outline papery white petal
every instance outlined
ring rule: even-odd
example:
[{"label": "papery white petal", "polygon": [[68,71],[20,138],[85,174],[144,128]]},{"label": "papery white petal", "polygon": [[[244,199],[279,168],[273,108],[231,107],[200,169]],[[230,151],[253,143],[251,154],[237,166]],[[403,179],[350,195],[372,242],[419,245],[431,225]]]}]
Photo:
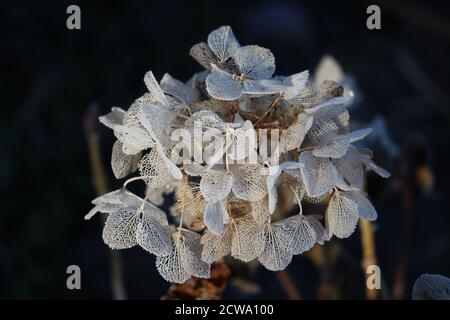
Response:
[{"label": "papery white petal", "polygon": [[359,216],[370,221],[374,221],[376,220],[378,215],[377,214],[376,210],[372,204],[366,196],[365,196],[360,192],[356,191],[352,191],[351,193],[350,191],[349,197],[357,204]]},{"label": "papery white petal", "polygon": [[299,148],[303,141],[307,133],[311,127],[313,123],[313,117],[305,113],[301,113],[297,116],[297,120],[290,126],[285,130],[283,130],[280,138],[282,151],[284,152],[292,150]]},{"label": "papery white petal", "polygon": [[204,216],[204,220],[205,224],[208,228],[210,230],[217,235],[223,234],[224,230],[224,217],[227,216],[227,211],[225,205],[223,201],[221,201],[214,203],[208,202],[206,206]]},{"label": "papery white petal", "polygon": [[216,99],[229,101],[236,100],[240,98],[242,94],[242,85],[241,81],[234,80],[230,74],[224,71],[214,68],[212,72],[208,76],[206,79],[206,87],[209,95]]},{"label": "papery white petal", "polygon": [[190,55],[202,66],[207,70],[211,70],[212,68],[211,64],[216,64],[218,63],[217,58],[216,56],[207,43],[203,42],[194,45],[190,50]]},{"label": "papery white petal", "polygon": [[347,135],[350,140],[351,143],[356,142],[363,139],[367,136],[372,132],[372,129],[370,128],[366,128],[364,129],[356,130],[349,133]]},{"label": "papery white petal", "polygon": [[202,194],[206,201],[213,203],[218,202],[224,200],[228,196],[231,191],[233,183],[233,176],[230,172],[226,171],[214,170],[208,170],[203,173],[200,183],[200,190]]},{"label": "papery white petal", "polygon": [[318,157],[335,158],[339,158],[343,157],[346,153],[350,145],[350,138],[346,135],[339,135],[331,140],[330,142],[320,145],[315,147],[312,152],[314,156]]},{"label": "papery white petal", "polygon": [[240,46],[230,26],[223,26],[214,30],[209,34],[208,39],[208,45],[218,58],[219,62],[224,63],[229,59]]},{"label": "papery white petal", "polygon": [[201,239],[201,244],[203,245],[202,254],[202,260],[208,263],[212,263],[216,261],[229,254],[231,250],[231,246],[234,230],[233,226],[230,224],[225,226],[223,233],[221,235],[217,235],[209,230],[206,230]]},{"label": "papery white petal", "polygon": [[270,79],[275,71],[275,59],[272,53],[268,49],[253,45],[248,46],[240,47],[235,52],[233,56],[238,67],[240,71],[246,78],[251,80]]},{"label": "papery white petal", "polygon": [[120,179],[137,170],[137,164],[140,159],[140,154],[132,155],[128,155],[123,152],[123,145],[118,139],[113,146],[111,158],[111,166],[114,174],[117,179]]},{"label": "papery white petal", "polygon": [[112,249],[123,249],[130,248],[136,245],[136,231],[139,219],[139,217],[136,213],[136,210],[131,208],[120,208],[112,213],[108,216],[103,231],[103,239],[105,243]]},{"label": "papery white petal", "polygon": [[[143,212],[138,224],[136,232],[136,240],[139,245],[147,251],[158,256],[164,256],[170,254],[172,247],[172,242],[170,237],[169,228],[164,213],[156,207],[152,206],[147,206],[148,209]],[[163,214],[165,219],[165,223],[161,223],[160,215]]]},{"label": "papery white petal", "polygon": [[111,108],[111,112],[105,115],[103,115],[99,117],[99,121],[106,126],[112,129],[117,125],[119,125],[123,124],[123,120],[124,116],[126,113],[123,109],[116,107]]},{"label": "papery white petal", "polygon": [[344,192],[336,191],[331,198],[327,208],[325,216],[325,220],[327,228],[328,235],[330,238],[333,234],[342,239],[350,236],[354,231],[357,225],[359,217],[358,210],[358,206],[356,202],[352,200],[348,194]]},{"label": "papery white petal", "polygon": [[246,217],[248,218],[239,219],[236,224],[236,230],[233,237],[232,242],[232,247],[231,252],[232,256],[245,262],[248,262],[256,258],[264,251],[265,243],[265,226],[257,224],[252,217]]},{"label": "papery white petal", "polygon": [[163,91],[168,94],[175,97],[184,103],[189,104],[195,102],[199,97],[199,92],[191,87],[192,86],[187,85],[180,81],[172,77],[170,74],[166,73],[160,81],[160,85]]},{"label": "papery white petal", "polygon": [[266,176],[262,174],[261,166],[249,164],[245,164],[241,165],[237,168],[232,169],[234,180],[232,189],[234,194],[239,198],[243,200],[252,201],[260,200],[267,194],[268,190],[267,191]]},{"label": "papery white petal", "polygon": [[275,224],[267,226],[265,230],[265,245],[264,250],[258,258],[258,261],[269,270],[274,271],[283,270],[288,266],[292,259],[292,253],[286,245],[286,233],[285,226],[280,223],[275,223]]},{"label": "papery white petal", "polygon": [[298,99],[305,87],[309,76],[309,71],[307,70],[300,73],[294,74],[290,76],[283,78],[282,82],[287,85],[287,86],[283,92],[283,98],[289,103],[295,103]]},{"label": "papery white petal", "polygon": [[143,129],[139,127],[132,127],[121,125],[115,126],[114,132],[117,138],[122,144],[122,149],[125,154],[130,155],[134,155],[138,153],[143,150],[147,149],[153,146],[154,144],[152,137]]},{"label": "papery white petal", "polygon": [[158,188],[167,184],[172,178],[171,172],[167,168],[167,164],[164,160],[164,156],[159,152],[158,148],[153,148],[150,152],[143,157],[139,163],[139,168],[140,174],[144,177],[148,187],[153,188]]},{"label": "papery white petal", "polygon": [[180,235],[174,235],[175,240],[174,241],[172,251],[169,255],[163,256],[158,256],[156,262],[156,267],[163,278],[170,282],[180,283],[184,282],[193,276],[208,278],[210,275],[210,266],[208,263],[201,261],[201,253],[200,236],[193,232],[183,229]]},{"label": "papery white petal", "polygon": [[301,173],[304,185],[305,185],[306,191],[309,196],[314,197],[320,196],[330,191],[334,187],[336,180],[337,173],[335,168],[329,159],[325,158],[314,157],[311,151],[305,151],[301,153],[299,158],[299,162],[303,164],[304,166],[300,168]]},{"label": "papery white petal", "polygon": [[152,101],[161,103],[163,105],[167,105],[168,103],[164,94],[162,90],[151,71],[149,71],[145,74],[144,79],[144,81],[146,86],[149,91]]}]

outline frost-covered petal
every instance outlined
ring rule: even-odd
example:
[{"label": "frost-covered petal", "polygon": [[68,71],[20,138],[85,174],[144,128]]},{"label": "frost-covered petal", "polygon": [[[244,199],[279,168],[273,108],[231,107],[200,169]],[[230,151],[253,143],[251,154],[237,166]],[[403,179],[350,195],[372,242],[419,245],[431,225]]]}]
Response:
[{"label": "frost-covered petal", "polygon": [[98,212],[111,213],[121,208],[137,208],[141,203],[142,199],[138,197],[124,188],[122,188],[117,190],[107,193],[93,200],[92,202],[95,206],[85,217],[86,221],[90,219]]},{"label": "frost-covered petal", "polygon": [[214,203],[208,202],[206,206],[204,216],[204,220],[205,224],[208,228],[210,230],[217,235],[223,234],[224,230],[224,219],[227,215],[227,211],[225,205],[223,201],[221,201]]},{"label": "frost-covered petal", "polygon": [[333,139],[329,142],[315,147],[312,152],[314,156],[319,157],[339,158],[343,157],[346,153],[350,145],[350,138],[346,135],[339,135]]},{"label": "frost-covered petal", "polygon": [[342,79],[344,75],[343,71],[336,59],[329,55],[324,55],[321,59],[315,71],[314,76],[314,83],[319,86],[323,82],[329,80],[335,81],[339,83]]},{"label": "frost-covered petal", "polygon": [[194,127],[195,124],[200,127],[205,129],[212,128],[216,128],[220,127],[224,125],[224,123],[220,117],[214,112],[204,109],[206,110],[202,110],[198,111],[191,115],[191,116],[185,123],[186,126],[190,127]]},{"label": "frost-covered petal", "polygon": [[309,71],[307,70],[300,73],[294,74],[290,76],[283,78],[282,82],[287,85],[283,93],[283,97],[288,103],[293,104],[297,102],[300,96],[306,85],[306,83],[309,77]]},{"label": "frost-covered petal", "polygon": [[166,163],[157,148],[153,148],[150,152],[143,157],[139,163],[139,171],[141,175],[145,180],[149,188],[158,188],[162,186],[167,184],[172,178],[171,173],[167,170]]},{"label": "frost-covered petal", "polygon": [[297,162],[285,161],[278,166],[272,166],[269,170],[269,174],[266,179],[268,192],[268,205],[269,213],[271,214],[275,211],[277,202],[278,196],[276,185],[276,181],[283,171],[287,170],[289,171],[298,169],[303,165]]},{"label": "frost-covered petal", "polygon": [[235,53],[236,49],[240,47],[239,43],[234,34],[230,26],[223,26],[219,28],[212,31],[208,36],[208,44],[210,48],[214,53],[218,59],[218,63],[219,62],[223,64]]},{"label": "frost-covered petal", "polygon": [[120,208],[112,213],[108,216],[103,231],[103,239],[106,244],[112,249],[123,249],[130,248],[136,245],[136,230],[138,225],[139,217],[135,209],[127,208]]},{"label": "frost-covered petal", "polygon": [[344,190],[357,189],[362,189],[364,181],[364,169],[360,159],[358,153],[354,147],[350,146],[345,156],[341,158],[334,161],[334,165],[338,173],[338,178],[335,185]]},{"label": "frost-covered petal", "polygon": [[353,191],[349,193],[349,197],[357,204],[359,216],[370,221],[375,221],[377,218],[377,214],[376,210],[372,204],[366,196],[364,196],[361,192],[355,191]]},{"label": "frost-covered petal", "polygon": [[99,117],[99,121],[106,126],[112,129],[117,125],[119,125],[123,124],[123,120],[124,116],[126,113],[123,109],[116,107],[111,108],[111,112],[105,115],[103,115]]},{"label": "frost-covered petal", "polygon": [[217,58],[207,43],[203,42],[196,44],[190,49],[190,55],[202,66],[207,70],[211,70],[212,68],[211,64],[216,64],[218,63]]},{"label": "frost-covered petal", "polygon": [[357,225],[359,217],[358,210],[358,205],[348,194],[344,192],[336,191],[331,198],[326,211],[325,218],[326,225],[327,227],[328,237],[331,237],[333,234],[342,239],[350,236],[354,231]]},{"label": "frost-covered petal", "polygon": [[359,157],[361,161],[367,169],[368,169],[375,172],[375,173],[384,178],[388,178],[390,177],[390,173],[386,170],[375,164],[371,159],[366,156],[362,154],[360,154]]},{"label": "frost-covered petal", "polygon": [[203,245],[202,252],[202,260],[208,263],[212,263],[216,261],[229,254],[231,250],[232,236],[233,238],[234,228],[232,224],[227,224],[224,229],[223,233],[220,235],[215,234],[209,230],[206,230],[201,239],[201,244]]},{"label": "frost-covered petal", "polygon": [[175,199],[176,201],[175,208],[178,212],[187,214],[193,217],[199,217],[204,214],[204,209],[206,205],[201,193],[196,185],[191,185],[187,180],[182,180],[177,183],[175,189]]},{"label": "frost-covered petal", "polygon": [[305,186],[306,191],[309,196],[314,197],[320,196],[330,191],[334,187],[337,173],[335,168],[329,159],[325,158],[314,157],[311,151],[305,151],[300,154],[299,161],[304,166],[300,168],[302,179]]},{"label": "frost-covered petal", "polygon": [[143,150],[147,149],[153,146],[153,140],[149,134],[143,129],[139,127],[134,127],[119,125],[114,127],[114,132],[117,138],[122,144],[122,149],[125,154],[130,155],[134,155],[138,153]]},{"label": "frost-covered petal", "polygon": [[307,133],[311,127],[313,123],[313,117],[305,113],[301,113],[297,116],[297,120],[290,126],[285,130],[282,131],[280,139],[281,143],[282,152],[286,152],[300,147]]},{"label": "frost-covered petal", "polygon": [[128,155],[123,152],[123,145],[118,139],[113,146],[111,158],[111,166],[114,174],[117,179],[120,179],[137,170],[137,165],[139,160],[141,156],[139,153],[135,155]]},{"label": "frost-covered petal", "polygon": [[231,191],[233,183],[233,176],[230,172],[226,171],[216,170],[209,170],[202,174],[200,184],[200,190],[202,194],[206,201],[213,203],[221,201],[225,199]]},{"label": "frost-covered petal", "polygon": [[310,114],[314,114],[324,109],[327,110],[340,106],[344,106],[349,100],[349,98],[340,96],[341,97],[335,97],[319,104],[313,107],[305,109],[305,112]]},{"label": "frost-covered petal", "polygon": [[275,212],[278,200],[278,192],[277,187],[272,187],[274,188],[268,189],[268,209],[270,214],[272,214]]},{"label": "frost-covered petal", "polygon": [[140,246],[149,252],[158,256],[164,256],[170,254],[172,247],[172,242],[170,236],[167,220],[164,221],[167,223],[161,223],[159,216],[164,213],[156,207],[152,206],[143,212],[138,224],[136,232],[136,241]]},{"label": "frost-covered petal", "polygon": [[353,143],[363,139],[367,136],[372,132],[372,129],[370,128],[366,128],[364,129],[356,130],[349,133],[347,135],[351,143]]},{"label": "frost-covered petal", "polygon": [[168,108],[160,104],[151,103],[142,105],[136,113],[135,117],[137,118],[140,125],[144,126],[151,136],[154,141],[164,146],[168,146],[171,142],[170,135],[171,126],[175,121],[179,112],[179,106],[172,108]]},{"label": "frost-covered petal", "polygon": [[161,88],[165,93],[177,98],[179,100],[186,104],[194,103],[199,97],[199,92],[192,87],[172,77],[170,74],[166,73],[161,80],[160,83]]},{"label": "frost-covered petal", "polygon": [[205,167],[199,164],[195,163],[190,163],[192,164],[184,164],[183,168],[186,173],[190,176],[192,177],[196,177],[200,176],[204,173],[205,169]]},{"label": "frost-covered petal", "polygon": [[266,177],[263,173],[261,167],[257,165],[248,164],[244,164],[232,169],[234,180],[232,189],[234,194],[239,198],[243,200],[252,201],[256,201],[261,199],[267,194],[267,190]]},{"label": "frost-covered petal", "polygon": [[152,72],[148,71],[145,75],[144,77],[144,81],[146,86],[149,91],[150,95],[152,101],[161,103],[163,105],[167,105],[168,103],[165,96],[163,91],[156,80]]},{"label": "frost-covered petal", "polygon": [[265,243],[264,251],[259,255],[258,260],[261,264],[269,270],[273,271],[284,270],[288,266],[292,259],[292,253],[287,246],[286,241],[286,231],[284,225],[280,223],[275,223],[275,224],[267,226],[265,230],[265,235],[264,239]]},{"label": "frost-covered petal", "polygon": [[165,151],[155,132],[151,123],[148,116],[148,110],[150,106],[146,105],[147,106],[143,106],[139,115],[139,119],[152,138],[155,143],[155,148],[161,159],[164,163],[165,167],[173,178],[177,180],[181,180],[182,176],[183,176],[181,170],[165,155]]},{"label": "frost-covered petal", "polygon": [[166,168],[172,177],[176,180],[181,180],[183,177],[183,175],[180,169],[166,156],[162,147],[163,146],[158,145],[157,148],[159,150],[159,154],[162,159],[164,163]]},{"label": "frost-covered petal", "polygon": [[308,133],[309,140],[314,144],[319,145],[323,145],[329,143],[329,141],[339,133],[339,127],[334,119],[330,118],[321,118],[315,117],[312,125]]},{"label": "frost-covered petal", "polygon": [[441,275],[435,274],[423,274],[415,281],[412,294],[412,300],[450,300],[450,279]]},{"label": "frost-covered petal", "polygon": [[250,95],[266,95],[280,93],[286,88],[282,84],[275,81],[269,80],[255,80],[247,79],[242,81],[242,93]]},{"label": "frost-covered petal", "polygon": [[182,233],[183,237],[193,253],[190,267],[193,276],[201,278],[210,278],[210,264],[206,262],[202,261],[201,257],[202,253],[201,236],[194,232],[187,230],[183,230]]},{"label": "frost-covered petal", "polygon": [[275,70],[275,59],[273,55],[270,50],[254,45],[248,45],[250,46],[239,47],[235,52],[233,57],[241,73],[248,79],[254,80],[267,79],[271,78]]},{"label": "frost-covered petal", "polygon": [[280,166],[271,167],[271,174],[268,175],[266,179],[267,186],[268,192],[268,209],[270,214],[271,214],[275,211],[277,202],[278,196],[276,185],[277,180],[280,175],[282,172],[282,170]]},{"label": "frost-covered petal", "polygon": [[286,245],[289,251],[294,255],[301,254],[311,249],[316,242],[323,242],[325,231],[323,227],[317,219],[311,216],[303,216],[302,214],[298,214],[280,221],[286,231]]},{"label": "frost-covered petal", "polygon": [[170,254],[165,256],[158,256],[156,262],[156,267],[163,278],[170,282],[183,283],[191,277],[194,276],[206,278],[209,277],[210,266],[208,263],[201,261],[201,253],[200,236],[193,232],[187,230],[183,230],[180,235],[174,234],[174,241],[172,250]]},{"label": "frost-covered petal", "polygon": [[153,127],[153,125],[150,119],[151,119],[151,115],[152,105],[143,105],[140,110],[139,115],[138,113],[138,118],[140,122],[147,131],[150,136],[152,139],[156,144],[160,144],[158,137]]},{"label": "frost-covered petal", "polygon": [[245,262],[248,262],[258,257],[264,250],[264,244],[265,226],[257,224],[252,217],[246,217],[241,219],[237,220],[235,232],[232,241],[232,247],[231,252],[232,256]]},{"label": "frost-covered petal", "polygon": [[215,99],[224,100],[230,101],[239,99],[242,95],[242,85],[241,81],[234,80],[230,74],[215,67],[206,79],[206,86],[208,94]]}]

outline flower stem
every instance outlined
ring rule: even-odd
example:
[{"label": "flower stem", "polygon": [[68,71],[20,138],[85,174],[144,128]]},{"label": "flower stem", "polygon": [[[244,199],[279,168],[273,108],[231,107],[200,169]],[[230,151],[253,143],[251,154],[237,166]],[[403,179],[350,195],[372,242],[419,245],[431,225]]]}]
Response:
[{"label": "flower stem", "polygon": [[279,101],[282,97],[282,94],[281,94],[277,96],[271,104],[266,110],[262,116],[258,119],[254,125],[255,128],[266,118],[273,108],[277,105]]}]

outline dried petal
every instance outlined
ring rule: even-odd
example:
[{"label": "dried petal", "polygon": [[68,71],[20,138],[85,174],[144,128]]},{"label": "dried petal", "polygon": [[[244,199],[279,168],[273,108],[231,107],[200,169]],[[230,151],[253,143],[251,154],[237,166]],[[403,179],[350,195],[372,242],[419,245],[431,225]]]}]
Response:
[{"label": "dried petal", "polygon": [[214,53],[218,59],[218,62],[222,64],[226,62],[235,53],[236,49],[240,47],[239,43],[236,38],[230,26],[223,26],[211,32],[208,37],[208,44],[210,48]]},{"label": "dried petal", "polygon": [[209,170],[203,173],[200,183],[200,191],[207,202],[215,203],[223,200],[227,197],[231,190],[233,185],[233,176],[230,172],[226,171],[213,170]]},{"label": "dried petal", "polygon": [[311,151],[305,151],[301,153],[299,158],[299,162],[303,164],[304,166],[300,168],[303,182],[305,186],[307,194],[312,197],[320,196],[330,191],[335,185],[336,177],[337,173],[335,168],[332,164],[330,160],[326,158],[322,158],[314,157]]},{"label": "dried petal", "polygon": [[356,227],[359,217],[358,210],[358,206],[356,202],[347,194],[336,190],[331,198],[328,206],[326,211],[325,218],[327,228],[328,236],[330,238],[333,234],[342,239],[350,236],[354,231]]},{"label": "dried petal", "polygon": [[248,79],[253,80],[270,79],[275,71],[275,59],[272,53],[268,49],[264,48],[254,45],[250,45],[236,49],[234,55],[234,59],[238,67],[240,72]]}]

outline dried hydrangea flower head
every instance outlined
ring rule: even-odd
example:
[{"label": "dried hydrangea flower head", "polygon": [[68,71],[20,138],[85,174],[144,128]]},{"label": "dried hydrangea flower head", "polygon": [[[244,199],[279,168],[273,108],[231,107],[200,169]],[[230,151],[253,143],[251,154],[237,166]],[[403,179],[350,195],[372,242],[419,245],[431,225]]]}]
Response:
[{"label": "dried hydrangea flower head", "polygon": [[[370,153],[353,145],[371,133],[370,129],[350,131],[346,97],[341,86],[334,81],[312,82],[308,70],[288,76],[275,75],[275,58],[269,50],[255,45],[241,46],[230,27],[224,26],[211,32],[206,42],[194,45],[189,53],[205,69],[184,83],[165,73],[159,84],[150,70],[143,78],[148,92],[137,98],[127,110],[114,107],[109,114],[100,117],[100,121],[113,130],[117,139],[113,147],[111,165],[116,178],[121,179],[136,172],[135,176],[125,181],[123,188],[104,195],[92,201],[95,206],[86,216],[87,220],[99,211],[109,214],[103,230],[103,241],[112,249],[124,249],[138,245],[156,256],[156,268],[167,281],[181,283],[192,277],[209,277],[211,264],[229,255],[246,262],[256,259],[269,270],[282,270],[288,266],[293,257],[331,239],[333,235],[339,238],[349,237],[354,231],[359,219],[375,220],[378,215],[363,190],[365,170],[370,170],[383,177],[388,177],[389,173],[375,164]],[[126,189],[129,183],[142,180],[146,185],[145,196],[141,198]],[[320,215],[303,212],[302,205],[304,201],[326,208]],[[166,213],[157,207],[171,193],[175,194],[173,207]],[[279,197],[280,192],[284,193],[281,201]]]}]

